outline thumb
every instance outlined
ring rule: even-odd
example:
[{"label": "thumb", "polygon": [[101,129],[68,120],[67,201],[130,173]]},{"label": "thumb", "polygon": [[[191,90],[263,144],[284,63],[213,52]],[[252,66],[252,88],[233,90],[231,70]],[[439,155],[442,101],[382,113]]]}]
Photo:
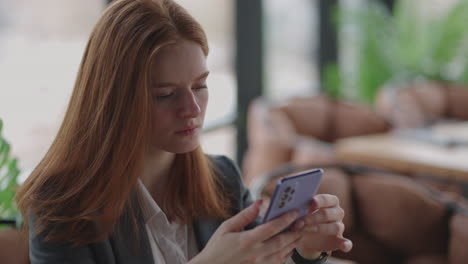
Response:
[{"label": "thumb", "polygon": [[259,200],[257,201],[241,211],[237,214],[227,220],[223,223],[223,228],[225,232],[238,232],[247,225],[252,222],[256,219],[259,213],[259,210],[263,200]]},{"label": "thumb", "polygon": [[340,244],[339,249],[344,252],[348,252],[352,250],[353,244],[351,240],[341,237],[340,240]]}]

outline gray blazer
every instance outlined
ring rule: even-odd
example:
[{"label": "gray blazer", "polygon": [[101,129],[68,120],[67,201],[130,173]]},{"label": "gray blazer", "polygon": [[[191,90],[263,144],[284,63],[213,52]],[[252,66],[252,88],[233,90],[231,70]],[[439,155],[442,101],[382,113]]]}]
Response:
[{"label": "gray blazer", "polygon": [[[129,242],[133,239],[131,232],[121,232],[113,234],[106,240],[78,247],[74,247],[64,244],[43,242],[43,235],[35,235],[32,228],[30,230],[29,250],[30,260],[32,264],[64,264],[68,263],[93,264],[122,264],[129,263],[154,264],[152,252],[146,232],[140,232],[139,236],[140,250],[136,251]],[[227,191],[228,189],[232,194],[231,204],[233,205],[233,214],[249,206],[252,202],[250,194],[242,182],[238,168],[232,161],[224,156],[210,156],[215,165],[218,175],[221,177]],[[193,225],[198,247],[200,251],[204,248],[210,238],[222,222],[207,218],[195,221]],[[139,230],[145,230],[144,224],[141,220],[139,223]],[[34,223],[34,218],[29,218],[29,224],[32,227]],[[247,229],[251,228],[258,224],[258,220],[250,225]]]}]

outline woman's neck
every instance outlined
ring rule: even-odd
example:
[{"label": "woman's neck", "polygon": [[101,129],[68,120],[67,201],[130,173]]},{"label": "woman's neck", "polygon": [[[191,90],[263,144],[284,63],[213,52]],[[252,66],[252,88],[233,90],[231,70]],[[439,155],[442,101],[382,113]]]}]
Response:
[{"label": "woman's neck", "polygon": [[160,201],[159,196],[165,185],[169,176],[170,171],[175,158],[175,154],[163,151],[159,151],[146,155],[145,162],[143,174],[140,179],[156,202]]}]

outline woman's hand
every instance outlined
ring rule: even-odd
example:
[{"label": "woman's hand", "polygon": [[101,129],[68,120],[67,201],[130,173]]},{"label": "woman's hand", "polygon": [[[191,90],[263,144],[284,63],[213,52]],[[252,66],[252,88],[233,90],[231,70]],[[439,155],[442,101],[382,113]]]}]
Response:
[{"label": "woman's hand", "polygon": [[297,221],[294,226],[293,231],[299,231],[302,233],[302,237],[297,248],[298,253],[305,258],[312,259],[316,258],[323,252],[328,252],[336,250],[340,250],[345,252],[349,252],[353,246],[351,241],[343,237],[343,234],[345,227],[342,221],[345,213],[339,204],[339,200],[336,196],[327,194],[321,194],[315,196],[312,201],[311,209],[307,215]]},{"label": "woman's hand", "polygon": [[297,216],[297,212],[292,212],[285,214],[278,218],[267,223],[250,230],[240,232],[241,229],[256,219],[258,215],[261,202],[258,201],[236,215],[223,222],[211,238],[206,246],[195,258],[190,261],[190,264],[207,263],[222,263],[226,264],[253,263],[282,263],[290,256],[293,249],[297,247],[301,234],[298,232],[288,232],[277,234],[291,224]]}]

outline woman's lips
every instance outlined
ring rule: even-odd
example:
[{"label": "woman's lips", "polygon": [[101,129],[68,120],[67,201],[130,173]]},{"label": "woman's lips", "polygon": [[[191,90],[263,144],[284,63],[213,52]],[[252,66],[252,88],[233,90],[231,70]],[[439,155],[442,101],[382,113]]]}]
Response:
[{"label": "woman's lips", "polygon": [[194,126],[196,127],[193,127],[182,130],[176,132],[177,135],[188,136],[193,135],[198,131],[199,127],[198,126]]}]

